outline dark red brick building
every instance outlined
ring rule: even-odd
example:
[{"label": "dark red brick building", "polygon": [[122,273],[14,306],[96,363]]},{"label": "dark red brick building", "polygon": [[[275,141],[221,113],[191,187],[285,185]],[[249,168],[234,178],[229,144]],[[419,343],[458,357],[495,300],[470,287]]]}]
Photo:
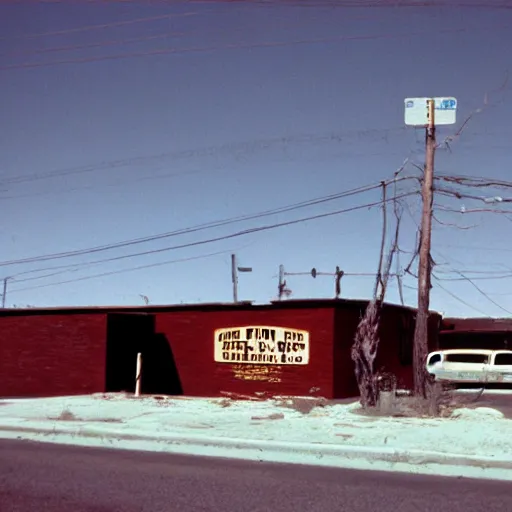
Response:
[{"label": "dark red brick building", "polygon": [[[71,395],[110,391],[133,391],[137,352],[143,355],[142,393],[183,394],[194,396],[220,396],[224,391],[250,395],[261,391],[273,395],[318,395],[333,399],[357,395],[350,351],[357,325],[367,305],[366,301],[338,300],[291,300],[266,305],[236,304],[213,304],[209,305],[0,310],[0,397],[17,397]],[[380,332],[381,342],[375,367],[396,374],[400,387],[412,386],[412,343],[416,310],[394,305],[384,305]],[[441,316],[431,314],[430,350],[438,348],[437,337]]]},{"label": "dark red brick building", "polygon": [[512,318],[447,318],[442,319],[439,337],[440,348],[445,349],[461,348],[470,349],[476,348],[483,349],[512,349]]}]

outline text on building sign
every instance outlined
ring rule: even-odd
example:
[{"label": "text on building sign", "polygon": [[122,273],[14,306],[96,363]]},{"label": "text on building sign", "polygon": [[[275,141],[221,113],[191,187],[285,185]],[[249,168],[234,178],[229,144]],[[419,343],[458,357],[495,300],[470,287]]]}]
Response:
[{"label": "text on building sign", "polygon": [[309,363],[309,335],[307,331],[286,328],[259,326],[248,326],[222,329],[215,330],[215,344],[214,357],[216,362],[291,365],[303,365]]}]

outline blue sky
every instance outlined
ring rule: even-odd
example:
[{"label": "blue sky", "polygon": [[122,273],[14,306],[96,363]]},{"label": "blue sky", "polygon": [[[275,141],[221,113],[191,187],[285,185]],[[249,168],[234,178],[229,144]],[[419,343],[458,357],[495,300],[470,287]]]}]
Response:
[{"label": "blue sky", "polygon": [[[404,97],[455,96],[459,103],[457,125],[438,128],[439,141],[456,133],[467,117],[473,115],[460,136],[436,154],[436,174],[467,175],[509,180],[512,107],[507,73],[512,67],[512,3],[502,1],[455,8],[440,0],[435,7],[406,7],[397,2],[368,2],[365,8],[351,8],[333,0],[320,7],[301,6],[299,2],[164,2],[148,4],[134,2],[1,4],[0,11],[0,118],[1,263],[106,245],[270,210],[390,179],[406,158],[411,159],[401,175],[417,176],[424,159],[424,130],[404,127]],[[376,271],[381,231],[381,209],[373,207],[209,243],[98,263],[93,262],[218,238],[244,230],[378,202],[381,190],[375,190],[293,211],[107,251],[53,260],[0,266],[0,278],[9,277],[6,304],[65,305],[142,304],[141,293],[153,304],[231,301],[230,254],[235,251],[240,265],[253,267],[253,273],[240,275],[239,299],[266,302],[276,297],[279,264],[290,272],[333,272],[338,264],[348,275],[342,279],[342,297],[370,297],[374,278],[349,274],[372,274]],[[512,309],[511,217],[506,203],[496,206],[506,213],[453,213],[437,208],[433,236],[433,256],[437,264],[431,307],[446,314],[507,316]],[[415,194],[407,197],[400,238],[400,268],[406,268],[414,247],[421,200]],[[289,276],[292,297],[332,297],[334,292],[333,278]],[[482,207],[480,202],[437,195],[436,203],[451,209]],[[404,277],[404,302],[416,304],[415,278]],[[399,195],[417,190],[416,180],[405,180],[397,186]],[[470,194],[512,197],[512,192],[475,189]],[[391,280],[387,299],[399,302],[395,279]]]}]

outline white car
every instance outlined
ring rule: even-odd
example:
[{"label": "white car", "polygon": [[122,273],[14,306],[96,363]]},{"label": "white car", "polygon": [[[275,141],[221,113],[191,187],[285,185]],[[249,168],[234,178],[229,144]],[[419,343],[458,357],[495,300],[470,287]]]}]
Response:
[{"label": "white car", "polygon": [[456,383],[503,383],[512,384],[512,350],[461,349],[453,349],[432,352],[428,355],[426,365],[428,373],[434,376],[436,380],[448,381]]}]

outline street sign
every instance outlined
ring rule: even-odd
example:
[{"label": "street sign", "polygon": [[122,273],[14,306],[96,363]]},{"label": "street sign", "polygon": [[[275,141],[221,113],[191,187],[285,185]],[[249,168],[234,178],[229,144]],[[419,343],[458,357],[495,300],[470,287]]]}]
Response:
[{"label": "street sign", "polygon": [[435,103],[435,116],[434,121],[435,125],[450,125],[456,123],[457,100],[453,97],[448,97],[428,98],[407,98],[404,100],[405,110],[405,124],[409,126],[421,127],[425,127],[429,125],[428,112],[428,100],[433,99]]}]

